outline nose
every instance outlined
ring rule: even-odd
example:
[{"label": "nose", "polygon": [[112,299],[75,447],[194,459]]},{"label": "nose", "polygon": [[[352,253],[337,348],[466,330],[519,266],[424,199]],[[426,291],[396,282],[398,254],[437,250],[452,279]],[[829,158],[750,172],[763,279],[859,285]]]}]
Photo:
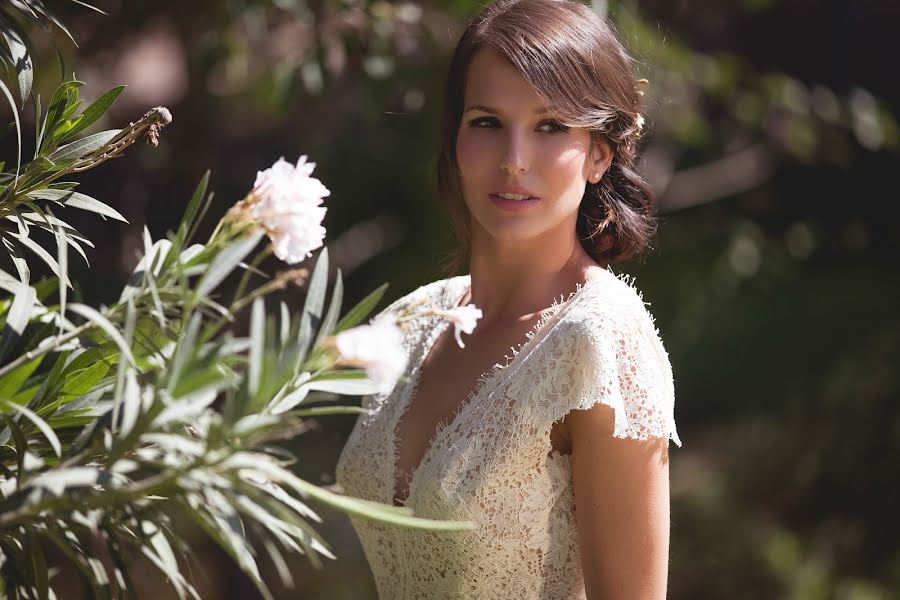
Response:
[{"label": "nose", "polygon": [[501,171],[511,175],[517,175],[528,171],[530,167],[529,162],[526,135],[516,130],[511,130],[506,139],[506,146],[500,166]]}]

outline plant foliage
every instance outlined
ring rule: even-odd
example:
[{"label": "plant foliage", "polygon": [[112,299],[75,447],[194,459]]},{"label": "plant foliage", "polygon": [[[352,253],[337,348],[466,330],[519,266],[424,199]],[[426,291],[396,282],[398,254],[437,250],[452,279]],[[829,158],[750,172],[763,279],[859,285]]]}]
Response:
[{"label": "plant foliage", "polygon": [[[257,268],[272,248],[257,249],[264,235],[257,225],[222,220],[209,240],[196,242],[198,223],[209,207],[208,173],[197,186],[176,232],[155,241],[145,229],[143,255],[116,302],[94,308],[68,299],[70,249],[86,260],[91,241],[53,213],[67,206],[124,222],[113,208],[79,191],[68,176],[97,166],[142,138],[154,143],[171,116],[165,108],[155,108],[126,128],[83,134],[107,112],[123,88],[114,88],[83,109],[77,92],[82,83],[73,79],[58,86],[44,113],[38,105],[35,152],[31,160],[0,171],[0,238],[16,271],[0,273],[0,598],[55,598],[48,554],[65,556],[77,570],[88,598],[118,598],[134,593],[129,572],[135,559],[149,560],[162,571],[181,598],[198,596],[185,573],[191,555],[183,524],[190,521],[224,549],[267,597],[272,597],[257,565],[261,555],[270,557],[286,584],[291,583],[282,554],[300,552],[314,564],[335,554],[310,524],[320,521],[309,502],[402,526],[454,529],[471,525],[417,519],[406,509],[345,497],[307,482],[290,471],[297,458],[277,443],[298,433],[310,417],[362,411],[358,407],[306,405],[319,392],[358,395],[374,390],[365,372],[341,367],[331,336],[362,322],[382,296],[382,286],[341,318],[343,286],[340,271],[328,295],[328,253],[322,250],[311,274],[304,268],[267,275]],[[11,35],[9,13],[15,9],[52,19],[39,2],[18,0],[0,8],[10,56],[17,65],[31,64],[23,34]],[[291,284],[306,286],[306,301],[298,313],[281,302],[277,318],[267,313],[266,296]],[[249,335],[234,335],[228,326],[249,311]],[[36,259],[48,267],[54,277],[35,281],[29,264]],[[17,135],[20,130],[17,106],[7,85],[0,83],[14,110]],[[51,235],[50,251],[33,238],[37,230]],[[20,95],[27,98],[29,78],[18,73]],[[254,274],[265,281],[250,288]]]}]

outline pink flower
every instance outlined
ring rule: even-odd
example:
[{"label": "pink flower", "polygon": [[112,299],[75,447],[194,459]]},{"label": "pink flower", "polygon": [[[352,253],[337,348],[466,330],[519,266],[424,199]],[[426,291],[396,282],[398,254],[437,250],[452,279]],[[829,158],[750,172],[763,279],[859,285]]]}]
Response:
[{"label": "pink flower", "polygon": [[338,350],[345,361],[364,368],[368,376],[382,392],[388,392],[406,367],[407,357],[402,346],[403,336],[402,331],[396,322],[396,315],[388,313],[375,318],[369,324],[363,325],[341,332],[335,336],[335,342]]},{"label": "pink flower", "polygon": [[465,347],[461,338],[461,333],[471,334],[475,329],[477,322],[483,315],[482,311],[472,304],[467,305],[446,310],[435,311],[441,316],[445,318],[451,322],[455,328],[454,333],[456,341],[461,348]]},{"label": "pink flower", "polygon": [[312,251],[322,246],[326,233],[322,223],[327,209],[322,206],[323,198],[329,196],[331,192],[317,179],[310,176],[316,165],[308,161],[305,155],[300,157],[295,166],[280,158],[272,167],[258,173],[252,193],[256,200],[252,207],[253,217],[259,221],[272,241],[276,257],[290,264],[299,262],[312,255]]}]

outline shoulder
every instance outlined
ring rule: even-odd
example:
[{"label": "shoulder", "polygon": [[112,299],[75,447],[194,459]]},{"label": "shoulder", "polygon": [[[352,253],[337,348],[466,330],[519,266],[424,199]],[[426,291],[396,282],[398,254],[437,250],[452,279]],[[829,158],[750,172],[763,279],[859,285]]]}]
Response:
[{"label": "shoulder", "polygon": [[674,422],[674,386],[671,365],[653,318],[632,278],[607,271],[586,285],[563,319],[565,332],[573,351],[570,360],[575,368],[572,378],[575,386],[573,397],[561,407],[562,413],[574,409],[588,409],[599,402],[615,409],[615,437],[646,439],[650,437],[669,437],[680,445]]},{"label": "shoulder", "polygon": [[648,303],[644,301],[642,293],[636,285],[633,276],[616,274],[609,270],[601,270],[586,285],[566,316],[565,320],[571,333],[586,339],[601,337],[606,338],[625,335],[632,336],[644,336],[659,340],[659,333]]}]

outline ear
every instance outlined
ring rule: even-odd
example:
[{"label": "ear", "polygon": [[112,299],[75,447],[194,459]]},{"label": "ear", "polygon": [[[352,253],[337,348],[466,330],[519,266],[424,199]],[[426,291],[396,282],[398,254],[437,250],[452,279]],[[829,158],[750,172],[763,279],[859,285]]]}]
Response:
[{"label": "ear", "polygon": [[588,169],[587,180],[591,183],[595,184],[599,182],[608,169],[614,157],[614,153],[610,145],[605,138],[598,136],[592,140],[591,153],[587,163]]}]

